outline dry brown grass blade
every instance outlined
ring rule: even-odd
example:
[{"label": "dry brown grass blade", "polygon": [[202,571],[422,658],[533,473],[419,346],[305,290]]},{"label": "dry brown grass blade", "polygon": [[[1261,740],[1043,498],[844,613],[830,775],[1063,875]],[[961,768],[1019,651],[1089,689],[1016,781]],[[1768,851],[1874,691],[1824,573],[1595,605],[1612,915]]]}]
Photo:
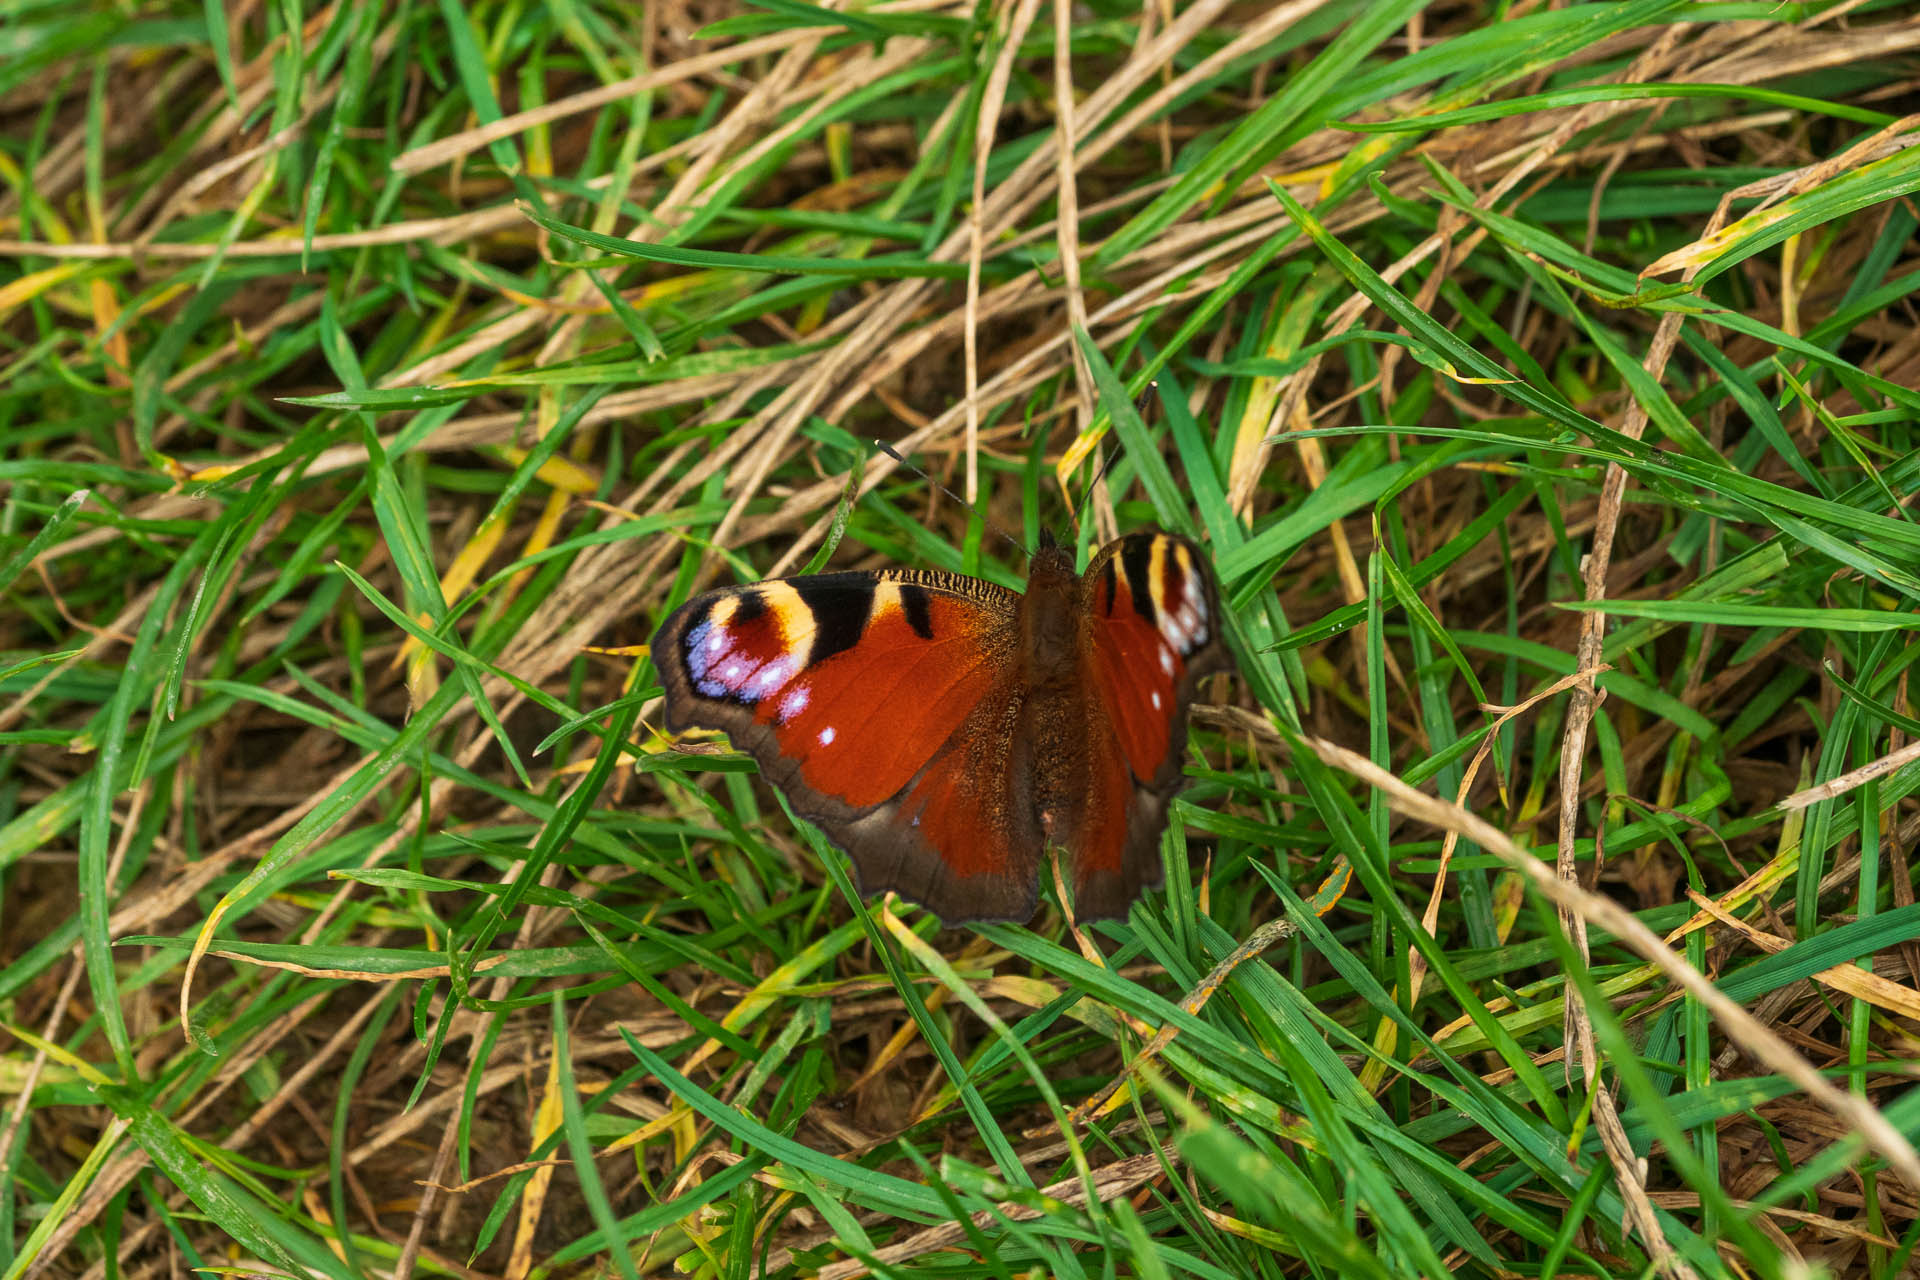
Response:
[{"label": "dry brown grass blade", "polygon": [[[1632,1226],[1653,1252],[1656,1266],[1670,1275],[1691,1274],[1665,1239],[1645,1194],[1644,1170],[1634,1157],[1609,1094],[1598,1085],[1593,1030],[1579,992],[1569,985],[1565,1007],[1566,1065],[1570,1085],[1577,1077],[1595,1092],[1595,1119],[1614,1170]],[[1556,874],[1562,884],[1577,888],[1576,829],[1583,786],[1587,733],[1599,699],[1592,674],[1583,674],[1573,686],[1561,743],[1559,835]],[[1583,566],[1586,600],[1595,602],[1606,596],[1607,575],[1626,482],[1625,469],[1610,463],[1603,481],[1596,525]],[[1574,130],[1624,104],[1597,104],[1577,111],[1525,162],[1501,179],[1500,187],[1510,190],[1538,163],[1563,146]],[[1671,27],[1635,62],[1622,79],[1641,82],[1670,72],[1682,33]],[[1577,672],[1590,673],[1600,666],[1604,616],[1594,612],[1583,614],[1574,665]],[[1679,315],[1663,316],[1645,363],[1649,374],[1658,381],[1679,334]],[[1583,964],[1590,954],[1584,916],[1562,904],[1559,919]],[[1630,404],[1621,432],[1638,441],[1649,419],[1636,400]],[[1595,834],[1596,863],[1601,841]]]},{"label": "dry brown grass blade", "polygon": [[[928,281],[913,279],[897,281],[864,308],[860,326],[820,357],[812,376],[797,382],[744,429],[762,437],[769,453],[785,448],[805,418],[860,358],[871,362],[887,350],[892,331],[932,289]],[[1100,119],[1120,102],[1132,86],[1155,74],[1158,64],[1206,26],[1227,0],[1203,0],[1190,8],[1151,45],[1139,51],[1081,105],[1089,121]],[[1055,194],[1049,171],[1055,163],[1055,148],[1039,148],[977,206],[983,245],[1014,226],[1027,211]],[[972,243],[971,223],[949,236],[929,257],[935,261],[960,261]],[[1117,140],[1110,135],[1090,143],[1074,159],[1083,168]],[[759,468],[740,489],[740,503],[756,490],[766,471]],[[721,527],[731,530],[738,508]]]},{"label": "dry brown grass blade", "polygon": [[[1481,768],[1491,756],[1493,746],[1501,729],[1547,699],[1557,696],[1577,683],[1594,679],[1612,668],[1604,663],[1598,671],[1570,673],[1513,706],[1498,708],[1495,718],[1487,724],[1484,740],[1473,756],[1457,789],[1454,804],[1464,808]],[[1443,840],[1439,861],[1428,903],[1421,917],[1422,928],[1431,936],[1435,933],[1440,905],[1444,896],[1448,869],[1460,839],[1458,831],[1448,830]],[[1409,985],[1413,1000],[1418,999],[1428,965],[1424,952],[1417,947],[1408,949]]]},{"label": "dry brown grass blade", "polygon": [[[1920,1021],[1920,992],[1849,962],[1812,974],[1810,980],[1899,1016]],[[1764,931],[1730,914],[1712,899],[1690,889],[1687,897],[1706,914],[1769,954],[1785,950],[1792,944],[1790,940]]]},{"label": "dry brown grass blade", "polygon": [[[970,507],[978,502],[979,403],[978,326],[982,262],[985,253],[986,171],[995,144],[998,126],[1014,61],[1037,14],[1040,0],[1017,0],[1005,33],[1001,35],[999,51],[983,90],[974,135],[975,142],[971,201],[967,221],[967,272],[964,311],[964,396],[966,408],[965,481],[963,492]],[[1071,168],[1070,151],[1062,164]],[[1061,140],[1056,133],[1056,150]]]},{"label": "dry brown grass blade", "polygon": [[[300,1068],[283,1079],[272,1097],[251,1109],[246,1120],[221,1139],[221,1145],[230,1151],[245,1151],[288,1105],[292,1105],[319,1078],[343,1058],[380,1005],[372,1000],[364,1002],[317,1051],[307,1054]],[[133,1148],[113,1157],[56,1229],[42,1253],[24,1273],[21,1280],[39,1280],[57,1265],[63,1253],[151,1162],[144,1148]],[[216,1081],[178,1121],[190,1127],[223,1099],[228,1089],[245,1080],[247,1071],[301,1025],[319,997],[291,1010],[253,1039],[246,1052],[225,1063]],[[132,1243],[161,1232],[167,1219],[157,1214],[135,1231]],[[106,1259],[95,1261],[82,1280],[103,1280]],[[174,1206],[186,1206],[189,1197],[182,1191],[172,1196]]]},{"label": "dry brown grass blade", "polygon": [[[1594,1078],[1588,1083],[1593,1090],[1593,1116],[1623,1201],[1621,1229],[1623,1234],[1630,1228],[1648,1247],[1655,1271],[1679,1280],[1694,1280],[1699,1273],[1679,1256],[1665,1236],[1646,1187],[1648,1162],[1636,1154],[1619,1115],[1612,1094]],[[1569,1008],[1578,1003],[1570,994]]]},{"label": "dry brown grass blade", "polygon": [[[556,1169],[553,1162],[542,1162],[533,1172],[523,1192],[504,1280],[525,1280],[534,1263],[535,1238]],[[560,1092],[561,1080],[557,1047],[549,1044],[547,1071],[536,1110],[531,1135],[531,1145],[537,1147],[560,1128],[564,1108]]]},{"label": "dry brown grass blade", "polygon": [[1444,830],[1457,830],[1522,875],[1534,891],[1587,924],[1600,928],[1656,966],[1661,973],[1701,1003],[1742,1050],[1801,1089],[1886,1160],[1910,1186],[1920,1187],[1920,1153],[1873,1105],[1837,1087],[1741,1005],[1724,995],[1700,972],[1675,953],[1631,913],[1613,901],[1560,878],[1498,828],[1465,809],[1421,793],[1361,755],[1321,739],[1307,739],[1309,746],[1322,761],[1378,789],[1396,811]]},{"label": "dry brown grass blade", "polygon": [[[411,149],[394,159],[393,171],[402,175],[421,172],[460,158],[500,140],[574,116],[628,100],[638,94],[693,80],[737,64],[791,48],[813,34],[802,28],[727,45],[503,117],[489,125],[479,126]],[[888,0],[872,7],[875,13],[924,13],[953,8],[953,0]]]},{"label": "dry brown grass blade", "polygon": [[1920,741],[1916,741],[1867,764],[1821,784],[1794,792],[1779,802],[1779,809],[1790,812],[1799,811],[1819,802],[1835,799],[1870,781],[1883,777],[1920,758]]},{"label": "dry brown grass blade", "polygon": [[[1920,115],[1907,115],[1827,160],[1737,188],[1726,195],[1709,224],[1706,234],[1691,244],[1670,252],[1641,270],[1642,278],[1679,270],[1685,278],[1711,264],[1734,242],[1750,237],[1786,216],[1786,211],[1774,207],[1777,201],[1819,187],[1843,173],[1876,162],[1920,144],[1920,136],[1913,136],[1920,127]],[[1733,201],[1757,196],[1764,197],[1760,205],[1732,223],[1722,224]],[[1916,27],[1916,39],[1920,39],[1920,27]]]},{"label": "dry brown grass blade", "polygon": [[[1071,0],[1052,0],[1055,44],[1053,84],[1057,163],[1055,180],[1058,188],[1056,231],[1069,329],[1087,329],[1086,304],[1081,282],[1078,182],[1074,160],[1079,136],[1071,64]],[[1078,434],[1087,430],[1096,393],[1090,368],[1076,342],[1072,355],[1079,401],[1076,414]]]},{"label": "dry brown grass blade", "polygon": [[[15,1143],[22,1133],[31,1102],[49,1056],[43,1047],[35,1047],[20,1075],[20,1084],[8,1113],[4,1127],[0,1127],[0,1167],[11,1167]],[[42,1026],[39,1038],[47,1044],[56,1043],[61,1022],[65,1019],[85,971],[82,957],[75,956],[71,960]]]}]

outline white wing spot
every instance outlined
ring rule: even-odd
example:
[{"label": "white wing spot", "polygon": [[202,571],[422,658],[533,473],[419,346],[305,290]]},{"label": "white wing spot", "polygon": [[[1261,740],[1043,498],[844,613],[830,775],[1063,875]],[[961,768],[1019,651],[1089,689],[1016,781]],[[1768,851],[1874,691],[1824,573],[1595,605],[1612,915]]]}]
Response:
[{"label": "white wing spot", "polygon": [[785,684],[798,672],[798,659],[791,655],[786,655],[769,661],[761,667],[752,681],[756,697],[764,697]]},{"label": "white wing spot", "polygon": [[1162,698],[1159,692],[1156,690],[1151,692],[1151,704],[1155,710],[1159,710],[1162,706]]},{"label": "white wing spot", "polygon": [[727,637],[724,630],[716,628],[712,630],[707,640],[707,650],[716,653],[726,647]]},{"label": "white wing spot", "polygon": [[806,707],[810,699],[808,686],[802,685],[793,690],[781,701],[780,714],[782,721],[788,721],[799,715]]},{"label": "white wing spot", "polygon": [[721,671],[722,678],[728,685],[737,685],[743,673],[742,665],[738,661],[726,664]]},{"label": "white wing spot", "polygon": [[1176,647],[1184,651],[1191,651],[1204,639],[1205,631],[1202,621],[1190,603],[1183,602],[1179,608],[1168,612],[1162,616],[1162,633]]},{"label": "white wing spot", "polygon": [[1164,673],[1171,676],[1174,669],[1173,657],[1171,649],[1163,643],[1160,652],[1160,666]]},{"label": "white wing spot", "polygon": [[836,732],[832,726],[826,726],[818,733],[818,741],[821,746],[826,746],[831,745],[835,738]]}]

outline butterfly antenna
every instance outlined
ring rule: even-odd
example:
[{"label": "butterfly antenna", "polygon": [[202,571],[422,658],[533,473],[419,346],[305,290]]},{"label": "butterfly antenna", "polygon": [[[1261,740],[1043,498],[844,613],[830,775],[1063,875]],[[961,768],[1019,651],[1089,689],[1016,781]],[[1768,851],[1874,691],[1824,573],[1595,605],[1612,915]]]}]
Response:
[{"label": "butterfly antenna", "polygon": [[1090,487],[1097,487],[1107,476],[1117,462],[1122,452],[1117,446],[1107,452],[1100,469],[1094,477]]},{"label": "butterfly antenna", "polygon": [[[902,466],[918,475],[944,493],[963,509],[971,511],[972,507],[967,501],[939,480],[906,458],[886,442],[874,439],[874,445]],[[1030,555],[1029,548],[997,525],[981,516],[985,526],[1003,538],[1023,556]]]},{"label": "butterfly antenna", "polygon": [[[1098,470],[1089,482],[1088,487],[1089,500],[1117,463],[1121,455],[1121,449],[1116,445],[1107,450]],[[1147,388],[1143,390],[1141,403],[1136,405],[1136,411],[1143,405],[1147,391],[1157,389],[1157,381],[1149,383]],[[1070,512],[1072,509],[1072,502],[1070,494],[1068,500]],[[1117,426],[1109,428],[1117,435]],[[1067,541],[1073,541],[1070,536]]]},{"label": "butterfly antenna", "polygon": [[[1043,531],[1045,542],[1049,545],[1074,546],[1077,540],[1072,524],[1075,514],[1070,492],[1067,496],[1070,523],[1057,538],[1049,531]],[[1121,452],[1116,448],[1107,452],[1099,469],[1088,485],[1088,495],[1092,494],[1106,477],[1117,461]]]}]

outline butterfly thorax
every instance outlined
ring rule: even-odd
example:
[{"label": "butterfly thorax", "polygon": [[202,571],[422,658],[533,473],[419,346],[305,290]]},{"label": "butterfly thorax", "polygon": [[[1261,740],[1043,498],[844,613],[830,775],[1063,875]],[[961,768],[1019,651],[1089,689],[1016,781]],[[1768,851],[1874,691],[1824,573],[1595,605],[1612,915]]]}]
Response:
[{"label": "butterfly thorax", "polygon": [[1021,773],[1031,791],[1017,799],[1027,805],[1049,842],[1071,847],[1081,826],[1088,793],[1087,766],[1088,740],[1086,612],[1082,599],[1082,583],[1068,551],[1045,545],[1033,556],[1027,590],[1020,604],[1020,630],[1024,671],[1022,727],[1016,739],[1025,758]]},{"label": "butterfly thorax", "polygon": [[1075,571],[1070,552],[1048,545],[1035,552],[1031,560],[1029,582],[1019,608],[1022,654],[1026,687],[1035,693],[1072,686],[1081,675],[1083,618],[1080,606],[1080,577]]}]

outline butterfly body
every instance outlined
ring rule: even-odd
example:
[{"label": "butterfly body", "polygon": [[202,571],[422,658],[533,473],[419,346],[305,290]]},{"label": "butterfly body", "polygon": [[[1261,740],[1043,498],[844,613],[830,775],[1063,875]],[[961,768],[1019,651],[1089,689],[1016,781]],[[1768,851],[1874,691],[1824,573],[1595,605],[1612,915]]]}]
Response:
[{"label": "butterfly body", "polygon": [[1188,709],[1197,679],[1229,664],[1218,634],[1218,590],[1197,546],[1169,534],[1136,534],[1105,547],[1082,577],[1068,552],[1050,543],[1034,553],[1024,595],[960,575],[923,570],[825,574],[719,590],[690,600],[663,623],[651,647],[666,693],[666,726],[723,729],[803,815],[850,855],[863,893],[895,889],[950,922],[1029,919],[1037,905],[1039,872],[1049,844],[1073,859],[1076,911],[1084,917],[1116,916],[1163,876],[1158,846],[1168,804],[1180,785]]}]

